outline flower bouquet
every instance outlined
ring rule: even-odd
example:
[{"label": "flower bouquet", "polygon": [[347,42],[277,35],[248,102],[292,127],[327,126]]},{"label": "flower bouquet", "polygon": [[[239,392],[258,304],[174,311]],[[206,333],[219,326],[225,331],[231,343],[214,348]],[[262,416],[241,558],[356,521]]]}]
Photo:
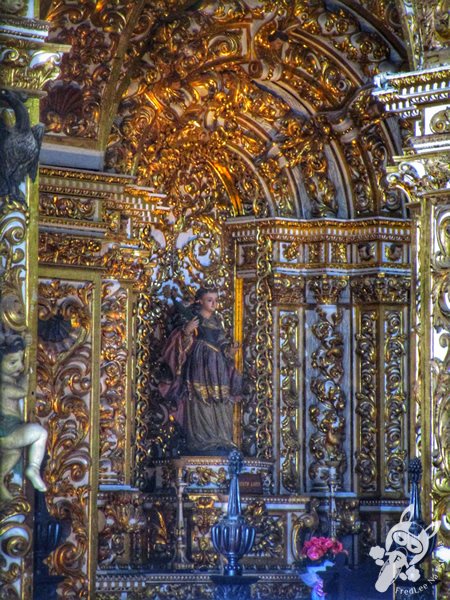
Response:
[{"label": "flower bouquet", "polygon": [[307,586],[311,588],[311,600],[319,600],[325,598],[326,594],[323,590],[323,582],[319,573],[334,565],[334,559],[336,555],[344,551],[342,543],[333,538],[323,537],[313,537],[309,540],[304,542],[302,549],[301,554],[305,561],[306,572],[299,575],[302,580]]}]

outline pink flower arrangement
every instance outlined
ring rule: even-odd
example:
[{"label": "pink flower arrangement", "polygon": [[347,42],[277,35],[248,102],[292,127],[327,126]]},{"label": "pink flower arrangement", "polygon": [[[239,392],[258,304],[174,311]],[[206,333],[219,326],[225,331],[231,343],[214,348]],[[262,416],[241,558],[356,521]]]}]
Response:
[{"label": "pink flower arrangement", "polygon": [[302,555],[311,560],[316,561],[320,560],[328,554],[329,555],[335,556],[344,550],[342,543],[334,539],[326,537],[313,537],[309,540],[304,542],[302,550]]}]

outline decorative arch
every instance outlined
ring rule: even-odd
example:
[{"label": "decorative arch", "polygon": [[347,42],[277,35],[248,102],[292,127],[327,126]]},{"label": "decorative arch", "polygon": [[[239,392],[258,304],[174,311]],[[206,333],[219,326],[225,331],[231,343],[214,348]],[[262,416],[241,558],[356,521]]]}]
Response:
[{"label": "decorative arch", "polygon": [[[64,59],[61,79],[48,85],[48,98],[44,101],[43,119],[60,143],[89,146],[105,153],[105,169],[136,176],[139,184],[157,187],[176,203],[183,195],[170,180],[169,173],[186,168],[187,161],[213,169],[213,189],[227,196],[231,212],[300,218],[333,217],[350,218],[380,214],[399,215],[399,202],[388,199],[383,180],[386,166],[399,142],[399,132],[382,122],[382,114],[368,87],[375,73],[398,68],[405,55],[393,1],[373,10],[369,3],[342,2],[331,10],[322,0],[254,4],[246,1],[177,3],[162,0],[158,2],[122,2],[112,7],[91,3],[79,7],[68,1],[51,4],[47,17],[53,24],[53,41],[73,43],[72,54]],[[243,177],[249,190],[240,189],[239,179]]]}]

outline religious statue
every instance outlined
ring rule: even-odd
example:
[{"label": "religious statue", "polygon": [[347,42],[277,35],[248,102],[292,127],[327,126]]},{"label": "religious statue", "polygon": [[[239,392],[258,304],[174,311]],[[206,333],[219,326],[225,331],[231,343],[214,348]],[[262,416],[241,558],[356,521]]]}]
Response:
[{"label": "religious statue", "polygon": [[24,365],[23,361],[25,345],[23,338],[17,334],[7,334],[1,336],[0,341],[0,498],[7,500],[13,498],[6,485],[5,478],[19,461],[21,456],[22,448],[29,446],[29,456],[25,474],[35,488],[40,491],[47,491],[46,486],[40,475],[40,469],[46,448],[47,432],[42,426],[36,423],[23,423],[19,402],[27,395],[27,377],[24,373]]},{"label": "religious statue", "polygon": [[216,289],[200,288],[195,295],[195,301],[187,307],[177,300],[173,293],[172,298],[179,322],[168,338],[162,353],[162,362],[168,366],[171,374],[170,381],[160,383],[160,390],[163,396],[175,406],[174,418],[183,428],[186,438],[187,451],[192,454],[208,455],[215,454],[227,454],[236,445],[233,441],[233,420],[234,404],[241,396],[242,378],[233,363],[233,356],[237,348],[227,339],[222,321],[217,311],[218,293]]}]

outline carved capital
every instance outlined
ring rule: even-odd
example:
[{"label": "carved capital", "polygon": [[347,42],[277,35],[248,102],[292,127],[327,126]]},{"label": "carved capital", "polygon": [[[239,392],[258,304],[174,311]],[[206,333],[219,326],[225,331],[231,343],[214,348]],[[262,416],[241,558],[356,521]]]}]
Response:
[{"label": "carved capital", "polygon": [[304,301],[304,294],[305,282],[303,276],[294,276],[276,273],[273,278],[273,288],[272,292],[274,305],[281,304],[292,305],[297,306]]},{"label": "carved capital", "polygon": [[334,304],[338,303],[341,294],[348,284],[349,276],[331,276],[324,274],[325,275],[320,275],[309,278],[308,285],[314,296],[315,301],[319,304]]},{"label": "carved capital", "polygon": [[351,288],[353,295],[357,301],[366,304],[370,302],[397,303],[408,303],[409,293],[411,285],[411,281],[409,277],[401,276],[386,276],[382,274],[375,275],[368,275],[356,277],[351,280]]}]

